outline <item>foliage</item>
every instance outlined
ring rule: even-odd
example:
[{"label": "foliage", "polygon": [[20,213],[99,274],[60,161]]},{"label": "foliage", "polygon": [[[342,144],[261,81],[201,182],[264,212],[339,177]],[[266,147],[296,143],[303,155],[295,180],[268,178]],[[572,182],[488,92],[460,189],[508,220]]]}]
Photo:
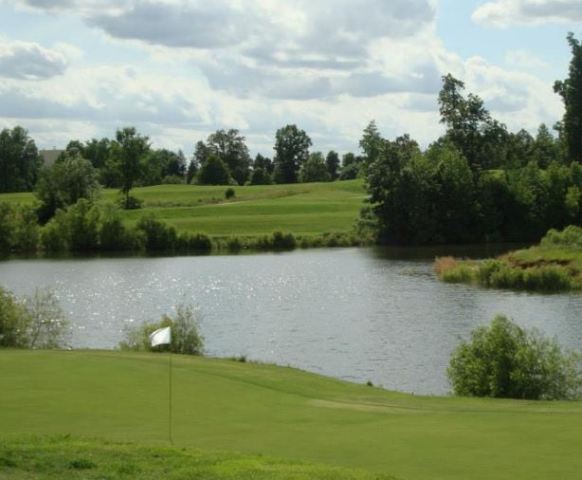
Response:
[{"label": "foliage", "polygon": [[331,181],[335,181],[339,178],[339,174],[340,160],[338,153],[332,150],[333,151],[329,151],[326,157],[326,167]]},{"label": "foliage", "polygon": [[276,140],[274,148],[275,152],[274,165],[274,178],[277,184],[282,184],[297,183],[299,176],[299,172],[303,163],[309,158],[309,148],[312,144],[311,140],[304,130],[300,130],[296,125],[288,125],[276,131]]},{"label": "foliage", "polygon": [[[174,318],[164,314],[159,322],[147,323],[127,330],[126,335],[126,339],[120,344],[120,348],[124,350],[143,351],[170,351],[174,353],[189,355],[202,355],[204,339],[199,332],[199,313],[192,306],[182,305],[176,306],[176,313]],[[156,330],[166,327],[171,327],[171,345],[162,345],[155,347],[151,347],[150,336]]]},{"label": "foliage", "polygon": [[210,153],[213,154],[221,160],[228,169],[229,176],[233,178],[239,185],[244,185],[249,175],[249,168],[251,162],[245,137],[241,135],[239,131],[234,128],[229,130],[219,130],[209,136],[207,140],[207,147]]},{"label": "foliage", "polygon": [[575,38],[573,33],[569,33],[567,37],[568,42],[571,49],[572,57],[569,69],[568,78],[563,81],[557,81],[554,86],[554,90],[562,97],[565,107],[565,111],[561,127],[565,142],[568,160],[582,163],[582,44]]},{"label": "foliage", "polygon": [[27,341],[26,332],[28,319],[24,307],[16,298],[12,293],[0,287],[0,347],[12,347],[21,348],[26,347]]},{"label": "foliage", "polygon": [[553,229],[548,232],[541,242],[541,247],[557,247],[574,249],[578,249],[582,250],[582,227],[571,225],[566,228],[562,231],[560,231]]},{"label": "foliage", "polygon": [[111,154],[116,168],[120,175],[121,183],[121,192],[125,197],[127,206],[129,202],[129,194],[134,185],[142,174],[142,164],[145,157],[150,151],[150,143],[148,137],[140,135],[134,127],[126,127],[116,132],[116,139],[111,146],[112,152]]},{"label": "foliage", "polygon": [[54,293],[49,290],[41,290],[37,289],[32,296],[26,298],[24,302],[24,306],[27,318],[27,329],[26,333],[27,341],[27,347],[34,349],[55,349],[62,348],[69,326],[69,322]]},{"label": "foliage", "polygon": [[48,290],[36,290],[33,295],[22,300],[17,299],[13,294],[0,287],[0,347],[51,349],[61,348],[68,328],[68,321],[54,294]]},{"label": "foliage", "polygon": [[316,152],[309,155],[308,159],[303,164],[301,168],[299,178],[302,183],[319,182],[325,182],[330,180],[330,176],[326,162],[321,152]]},{"label": "foliage", "polygon": [[11,205],[7,203],[0,203],[0,255],[12,253],[33,253],[37,250],[39,235],[39,226],[37,223],[37,217],[36,210],[33,206],[17,205]]},{"label": "foliage", "polygon": [[97,199],[100,193],[100,186],[98,180],[98,172],[89,161],[81,157],[78,153],[66,155],[52,166],[42,170],[36,188],[36,196],[41,203],[39,210],[39,218],[43,223],[49,220],[55,213],[59,209],[65,208],[76,203],[81,199],[86,199],[91,202]]},{"label": "foliage", "polygon": [[42,161],[40,157],[35,143],[29,136],[27,131],[21,127],[17,126],[11,130],[7,129],[3,129],[0,133],[0,193],[8,192],[31,191],[36,182],[38,174]]},{"label": "foliage", "polygon": [[236,194],[235,190],[232,188],[228,188],[225,192],[225,199],[228,200],[235,198]]},{"label": "foliage", "polygon": [[268,185],[272,184],[272,178],[264,168],[259,168],[255,167],[252,172],[250,180],[250,185]]},{"label": "foliage", "polygon": [[231,182],[230,172],[224,162],[219,157],[214,154],[210,154],[205,162],[201,166],[198,173],[198,184],[203,185],[229,185]]},{"label": "foliage", "polygon": [[579,356],[568,352],[564,352],[556,341],[547,339],[536,331],[527,331],[503,316],[497,316],[488,327],[480,327],[473,331],[470,342],[463,342],[455,351],[452,356],[448,374],[456,395],[469,396],[545,400],[570,399],[578,397],[582,379],[579,364]]}]

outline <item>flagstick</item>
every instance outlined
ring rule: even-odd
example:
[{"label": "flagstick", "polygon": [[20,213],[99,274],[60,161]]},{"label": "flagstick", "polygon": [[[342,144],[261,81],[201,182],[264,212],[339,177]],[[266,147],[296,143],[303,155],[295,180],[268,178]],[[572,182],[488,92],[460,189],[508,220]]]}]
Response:
[{"label": "flagstick", "polygon": [[171,445],[173,445],[172,426],[172,354],[170,349],[169,354],[169,441]]}]

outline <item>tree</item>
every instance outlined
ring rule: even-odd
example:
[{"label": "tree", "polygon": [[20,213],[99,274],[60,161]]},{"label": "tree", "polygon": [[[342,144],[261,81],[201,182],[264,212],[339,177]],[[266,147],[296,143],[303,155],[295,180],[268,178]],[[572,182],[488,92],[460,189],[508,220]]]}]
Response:
[{"label": "tree", "polygon": [[364,130],[362,138],[359,143],[360,147],[364,153],[363,166],[365,170],[374,162],[378,159],[382,151],[384,140],[380,134],[375,121],[371,121]]},{"label": "tree", "polygon": [[186,183],[188,184],[192,183],[193,180],[196,176],[198,172],[199,166],[199,164],[197,163],[195,158],[192,158],[189,163],[188,166],[186,174]]},{"label": "tree", "polygon": [[259,153],[256,156],[253,163],[253,169],[263,169],[268,175],[272,175],[274,170],[274,166],[273,161],[269,158],[265,157]]},{"label": "tree", "polygon": [[214,154],[211,154],[206,161],[201,167],[198,173],[198,183],[201,185],[228,185],[232,182],[228,168],[220,158]]},{"label": "tree", "polygon": [[28,136],[28,132],[21,127],[17,126],[11,130],[5,129],[0,132],[0,193],[8,192],[27,191],[32,190],[37,180],[38,173],[42,163],[36,146],[33,140]]},{"label": "tree", "polygon": [[329,151],[326,157],[326,165],[331,181],[337,180],[339,176],[338,172],[340,164],[340,159],[338,153],[332,150],[333,151]]},{"label": "tree", "polygon": [[531,158],[542,168],[547,168],[552,162],[560,162],[561,158],[560,151],[560,146],[545,124],[541,124],[539,128],[530,150]]},{"label": "tree", "polygon": [[554,85],[554,91],[562,97],[565,107],[565,111],[561,126],[565,141],[568,159],[569,161],[582,162],[582,45],[580,41],[575,38],[573,33],[568,33],[567,40],[571,49],[572,57],[570,65],[568,78],[562,81],[556,81]]},{"label": "tree", "polygon": [[298,129],[296,125],[288,125],[276,131],[276,140],[274,148],[275,152],[274,164],[275,164],[274,176],[276,183],[282,184],[287,183],[297,183],[299,171],[302,165],[309,157],[309,148],[312,144],[311,140],[304,130]]},{"label": "tree", "polygon": [[443,77],[443,86],[439,94],[439,105],[441,121],[447,128],[446,136],[468,161],[472,171],[478,174],[485,169],[498,168],[505,163],[506,153],[509,137],[505,126],[492,118],[479,97],[470,93],[466,98],[462,95],[466,84],[449,74]]},{"label": "tree", "polygon": [[146,156],[150,149],[149,137],[139,135],[134,127],[127,127],[116,131],[116,140],[112,146],[112,154],[115,160],[117,168],[120,174],[121,182],[121,193],[125,196],[124,204],[125,208],[130,208],[130,192],[134,185],[141,175],[143,158]]},{"label": "tree", "polygon": [[111,141],[107,138],[102,138],[101,140],[93,139],[85,143],[83,150],[83,156],[92,163],[93,166],[98,169],[102,169],[105,165],[110,155]]},{"label": "tree", "polygon": [[186,170],[185,158],[181,151],[176,153],[166,149],[157,149],[151,151],[143,158],[142,171],[142,180],[145,185],[159,185],[167,177],[177,177],[181,179],[185,176]]},{"label": "tree", "polygon": [[303,164],[300,171],[300,179],[302,183],[317,182],[326,182],[330,180],[330,176],[322,152],[313,152]]},{"label": "tree", "polygon": [[520,327],[504,316],[497,316],[488,327],[480,327],[472,332],[470,342],[462,342],[453,353],[448,371],[449,377],[456,395],[467,396],[544,400],[572,399],[577,397],[582,384],[577,355],[563,351],[556,341],[547,339],[536,331],[528,331]]},{"label": "tree", "polygon": [[210,152],[222,160],[229,170],[231,176],[239,185],[243,185],[247,179],[249,174],[249,168],[251,163],[245,137],[241,135],[239,131],[234,128],[229,130],[219,130],[209,136],[207,140],[207,146]]},{"label": "tree", "polygon": [[36,195],[41,203],[39,210],[39,219],[43,222],[48,221],[55,213],[57,209],[65,208],[76,203],[80,199],[84,198],[92,202],[98,197],[100,190],[97,171],[89,161],[77,154],[73,156],[66,155],[62,160],[57,161],[52,167],[42,169],[36,188]]}]

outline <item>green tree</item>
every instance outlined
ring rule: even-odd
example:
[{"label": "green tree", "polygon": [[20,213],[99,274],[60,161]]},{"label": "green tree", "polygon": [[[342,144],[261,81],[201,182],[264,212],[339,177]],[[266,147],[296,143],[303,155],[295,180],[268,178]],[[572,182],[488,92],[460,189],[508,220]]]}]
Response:
[{"label": "green tree", "polygon": [[[530,158],[534,161],[542,168],[547,168],[552,163],[561,161],[560,147],[558,142],[551,133],[545,124],[541,124],[538,130],[537,134],[529,152],[530,154]],[[523,167],[527,162],[522,165]]]},{"label": "green tree", "polygon": [[449,74],[443,77],[443,86],[439,94],[439,108],[442,122],[447,128],[446,136],[468,161],[473,172],[478,173],[485,169],[498,168],[504,164],[507,156],[506,150],[509,146],[509,136],[504,125],[491,118],[482,101],[479,97],[470,93],[466,98],[462,95],[466,84]]},{"label": "green tree", "polygon": [[197,162],[195,158],[192,158],[189,163],[187,168],[186,177],[186,182],[187,184],[191,184],[193,180],[197,175],[199,167],[199,165]]},{"label": "green tree", "polygon": [[198,173],[198,184],[203,185],[229,185],[231,182],[230,172],[225,164],[219,157],[214,154],[210,154],[206,161],[201,167]]},{"label": "green tree", "polygon": [[300,171],[300,179],[302,183],[319,182],[326,182],[330,180],[330,175],[322,153],[320,152],[313,152],[303,164]]},{"label": "green tree", "polygon": [[3,129],[0,133],[0,193],[8,192],[27,191],[32,190],[37,180],[38,173],[42,162],[35,144],[33,140],[28,136],[28,132],[21,127],[17,126],[11,130],[7,129]]},{"label": "green tree", "polygon": [[503,316],[497,316],[488,327],[480,327],[472,332],[470,342],[462,342],[452,355],[448,373],[456,395],[467,396],[544,400],[573,399],[580,394],[581,379],[579,367],[579,356],[568,352],[564,352],[556,341],[547,339],[535,331],[527,331]]},{"label": "green tree", "polygon": [[130,192],[137,180],[139,179],[142,172],[142,164],[143,158],[150,152],[150,145],[149,138],[138,134],[134,127],[127,127],[116,131],[116,140],[112,145],[112,155],[120,175],[121,183],[121,192],[124,197],[124,208],[130,208]]},{"label": "green tree", "polygon": [[359,143],[360,147],[364,153],[364,157],[363,164],[365,170],[378,159],[384,148],[384,141],[376,125],[375,121],[371,121],[364,130],[362,138]]},{"label": "green tree", "polygon": [[340,159],[338,153],[332,150],[333,151],[329,151],[326,157],[326,165],[329,176],[331,181],[334,181],[338,179],[339,175]]},{"label": "green tree", "polygon": [[568,159],[569,161],[582,162],[582,44],[575,38],[573,33],[568,33],[567,40],[571,50],[572,56],[567,79],[560,81],[556,81],[554,85],[554,91],[561,96],[565,107],[565,111],[561,126],[565,141]]},{"label": "green tree", "polygon": [[64,208],[74,204],[81,198],[93,201],[97,198],[100,192],[100,187],[97,177],[97,170],[86,160],[78,155],[71,156],[67,155],[61,160],[57,161],[52,167],[42,169],[36,188],[36,195],[41,204],[39,211],[39,219],[44,223],[53,216],[57,209]]},{"label": "green tree", "polygon": [[280,184],[291,183],[297,183],[300,169],[302,165],[309,157],[309,148],[313,143],[305,131],[298,129],[296,125],[288,125],[276,131],[276,139],[274,148],[275,152],[274,165],[275,165],[274,176],[275,181]]},{"label": "green tree", "polygon": [[273,162],[270,158],[266,157],[259,153],[256,156],[253,162],[253,169],[263,169],[268,175],[272,175],[274,170],[274,166]]},{"label": "green tree", "polygon": [[249,168],[251,162],[245,137],[241,135],[239,131],[234,128],[229,130],[219,130],[209,136],[207,140],[207,146],[210,152],[222,160],[229,170],[230,175],[239,185],[243,185],[246,181],[249,175]]}]

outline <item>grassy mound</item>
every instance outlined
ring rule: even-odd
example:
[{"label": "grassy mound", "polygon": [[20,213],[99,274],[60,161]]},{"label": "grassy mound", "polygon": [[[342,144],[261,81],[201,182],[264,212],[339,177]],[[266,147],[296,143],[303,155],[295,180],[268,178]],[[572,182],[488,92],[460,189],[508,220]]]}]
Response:
[{"label": "grassy mound", "polygon": [[463,261],[448,257],[438,258],[435,263],[435,270],[440,279],[449,283],[474,283],[485,287],[551,293],[582,290],[582,228],[571,226],[560,232],[552,230],[546,236],[539,245],[527,249],[511,252],[496,259],[490,259],[482,261]]},{"label": "grassy mound", "polygon": [[[158,219],[166,222],[181,231],[201,233],[216,237],[243,236],[253,237],[279,231],[291,233],[297,236],[311,236],[335,232],[343,233],[351,230],[358,216],[366,195],[361,180],[325,183],[234,187],[235,196],[227,200],[225,196],[226,186],[165,185],[133,189],[132,195],[144,202],[144,209],[123,212],[125,221],[129,224],[135,224],[143,215],[154,213]],[[0,202],[31,204],[35,200],[32,193],[0,194]],[[118,190],[104,190],[101,202],[114,202],[118,196]]]},{"label": "grassy mound", "polygon": [[46,480],[76,479],[91,480],[113,480],[122,479],[145,480],[179,480],[184,479],[227,480],[310,480],[314,479],[345,480],[390,480],[395,478],[387,476],[329,466],[316,466],[302,463],[229,453],[211,453],[191,449],[137,446],[133,444],[118,444],[109,442],[83,441],[60,436],[51,438],[21,439],[9,441],[0,441],[0,478],[7,480],[41,479]]},{"label": "grassy mound", "polygon": [[[380,472],[408,479],[519,479],[577,478],[582,470],[581,402],[534,402],[478,399],[417,397],[339,381],[287,368],[222,360],[174,356],[173,393],[174,442],[176,446],[211,451],[234,451],[246,455],[258,455]],[[168,445],[168,359],[165,355],[82,351],[65,352],[13,351],[0,351],[0,436],[9,447],[23,435],[52,435],[67,434],[84,438],[100,438],[114,442],[136,442],[152,448]],[[82,453],[65,457],[67,462],[93,458]],[[23,474],[22,478],[48,478]]]}]

